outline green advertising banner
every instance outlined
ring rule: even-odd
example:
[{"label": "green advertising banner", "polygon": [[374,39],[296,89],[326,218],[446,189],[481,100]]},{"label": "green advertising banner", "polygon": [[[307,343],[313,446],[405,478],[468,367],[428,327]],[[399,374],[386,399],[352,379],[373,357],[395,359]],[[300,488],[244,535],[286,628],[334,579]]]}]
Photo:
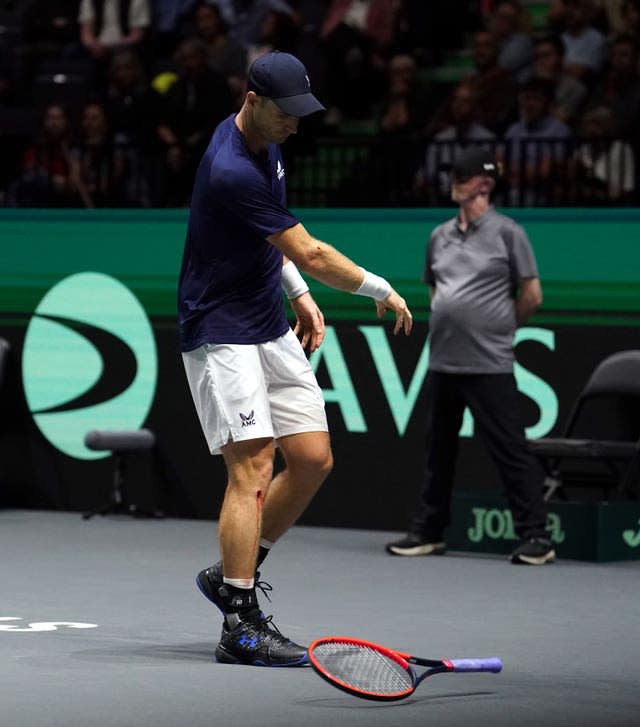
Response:
[{"label": "green advertising banner", "polygon": [[[175,291],[188,215],[186,210],[123,211],[119,210],[0,210],[0,313],[32,313],[42,294],[64,276],[77,272],[98,271],[117,277],[136,294],[150,316],[175,316]],[[640,209],[597,210],[512,210],[508,211],[527,230],[537,256],[546,299],[540,317],[569,315],[601,321],[613,314],[619,322],[640,320],[640,248],[637,243]],[[347,210],[307,209],[296,212],[312,235],[334,245],[362,265],[389,278],[415,310],[419,320],[427,317],[426,289],[420,282],[426,245],[431,230],[453,214],[453,210],[443,209]],[[333,291],[311,281],[311,288],[328,317],[344,319],[356,318],[370,307],[365,299]]]}]

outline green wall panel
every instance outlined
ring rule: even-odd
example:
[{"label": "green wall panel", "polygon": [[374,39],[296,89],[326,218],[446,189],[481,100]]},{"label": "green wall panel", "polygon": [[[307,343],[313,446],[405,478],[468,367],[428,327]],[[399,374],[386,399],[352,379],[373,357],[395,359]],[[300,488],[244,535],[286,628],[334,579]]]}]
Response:
[{"label": "green wall panel", "polygon": [[[42,295],[61,277],[80,271],[100,271],[117,277],[134,291],[151,316],[175,316],[175,290],[188,214],[187,210],[0,210],[0,310],[5,314],[31,312]],[[634,323],[640,318],[640,209],[605,210],[544,209],[508,211],[526,228],[536,252],[545,294],[545,302],[537,317],[541,320]],[[360,209],[356,210],[300,209],[297,214],[313,235],[334,245],[362,265],[389,278],[414,309],[418,320],[428,318],[426,289],[420,282],[425,247],[431,230],[454,213],[452,209]],[[345,319],[369,315],[370,301],[336,292],[310,280],[312,291],[328,317]]]}]

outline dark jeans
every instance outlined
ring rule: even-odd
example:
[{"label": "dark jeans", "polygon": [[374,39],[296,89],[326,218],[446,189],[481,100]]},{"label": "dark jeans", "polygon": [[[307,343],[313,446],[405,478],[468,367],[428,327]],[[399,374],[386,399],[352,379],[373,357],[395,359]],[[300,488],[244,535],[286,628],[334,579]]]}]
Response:
[{"label": "dark jeans", "polygon": [[520,410],[519,396],[513,374],[451,374],[429,371],[426,381],[427,403],[427,422],[425,471],[417,508],[410,530],[432,541],[441,541],[450,520],[450,502],[459,442],[458,435],[466,405],[474,416],[476,429],[498,470],[512,513],[515,531],[520,538],[545,535],[546,512],[543,497],[541,476],[527,447]]}]

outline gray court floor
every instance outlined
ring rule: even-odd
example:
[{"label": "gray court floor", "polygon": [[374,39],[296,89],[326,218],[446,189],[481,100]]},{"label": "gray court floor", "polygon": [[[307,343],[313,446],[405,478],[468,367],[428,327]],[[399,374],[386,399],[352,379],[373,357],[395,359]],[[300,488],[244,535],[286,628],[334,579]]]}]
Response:
[{"label": "gray court floor", "polygon": [[499,655],[505,664],[502,674],[437,675],[425,681],[411,698],[393,703],[374,703],[342,693],[320,679],[310,668],[270,669],[217,664],[212,657],[222,622],[217,610],[196,591],[194,573],[217,558],[215,522],[175,520],[145,521],[120,516],[83,520],[75,513],[3,510],[0,514],[0,720],[1,727],[173,727],[301,725],[305,726],[445,725],[628,727],[640,725],[640,562],[600,564],[566,561],[538,568],[511,566],[503,557],[452,553],[440,558],[391,558],[382,547],[394,533],[295,527],[277,545],[263,567],[263,578],[273,584],[272,603],[261,602],[283,632],[302,644],[328,633],[368,638],[418,655],[437,658]]}]

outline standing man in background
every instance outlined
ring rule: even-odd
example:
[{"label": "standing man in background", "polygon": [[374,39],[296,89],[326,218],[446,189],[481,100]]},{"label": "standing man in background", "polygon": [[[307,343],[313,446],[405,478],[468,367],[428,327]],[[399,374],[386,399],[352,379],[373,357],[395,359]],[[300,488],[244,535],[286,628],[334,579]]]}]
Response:
[{"label": "standing man in background", "polygon": [[[285,171],[279,145],[297,131],[299,119],[324,108],[311,93],[307,71],[297,57],[273,51],[258,58],[249,70],[245,100],[239,114],[230,116],[217,127],[196,174],[178,293],[180,340],[186,373],[196,408],[211,454],[222,454],[229,477],[218,526],[222,561],[198,573],[198,588],[225,614],[222,635],[215,653],[218,662],[293,667],[307,662],[306,649],[283,636],[260,611],[256,596],[256,570],[277,539],[299,518],[332,468],[332,457],[323,397],[303,349],[316,350],[324,338],[324,320],[297,268],[337,290],[373,297],[379,318],[390,308],[396,315],[394,332],[410,333],[413,318],[404,301],[384,279],[364,270],[331,246],[312,237],[286,206]],[[298,320],[291,332],[282,300],[283,288]],[[286,467],[273,479],[275,447],[280,448]]]},{"label": "standing man in background", "polygon": [[511,219],[496,212],[489,201],[498,177],[498,164],[493,154],[481,148],[471,146],[453,165],[451,198],[460,206],[457,216],[434,229],[429,242],[423,279],[430,287],[431,297],[429,372],[426,381],[427,403],[426,470],[417,507],[407,537],[385,546],[389,554],[409,556],[441,554],[446,550],[445,532],[450,520],[450,502],[461,427],[465,405],[471,410],[479,433],[496,465],[505,490],[520,543],[511,556],[511,562],[538,565],[554,561],[556,555],[545,533],[546,516],[541,481],[527,447],[513,368],[514,362],[513,341],[516,328],[524,324],[543,301],[536,261],[525,231]]}]

